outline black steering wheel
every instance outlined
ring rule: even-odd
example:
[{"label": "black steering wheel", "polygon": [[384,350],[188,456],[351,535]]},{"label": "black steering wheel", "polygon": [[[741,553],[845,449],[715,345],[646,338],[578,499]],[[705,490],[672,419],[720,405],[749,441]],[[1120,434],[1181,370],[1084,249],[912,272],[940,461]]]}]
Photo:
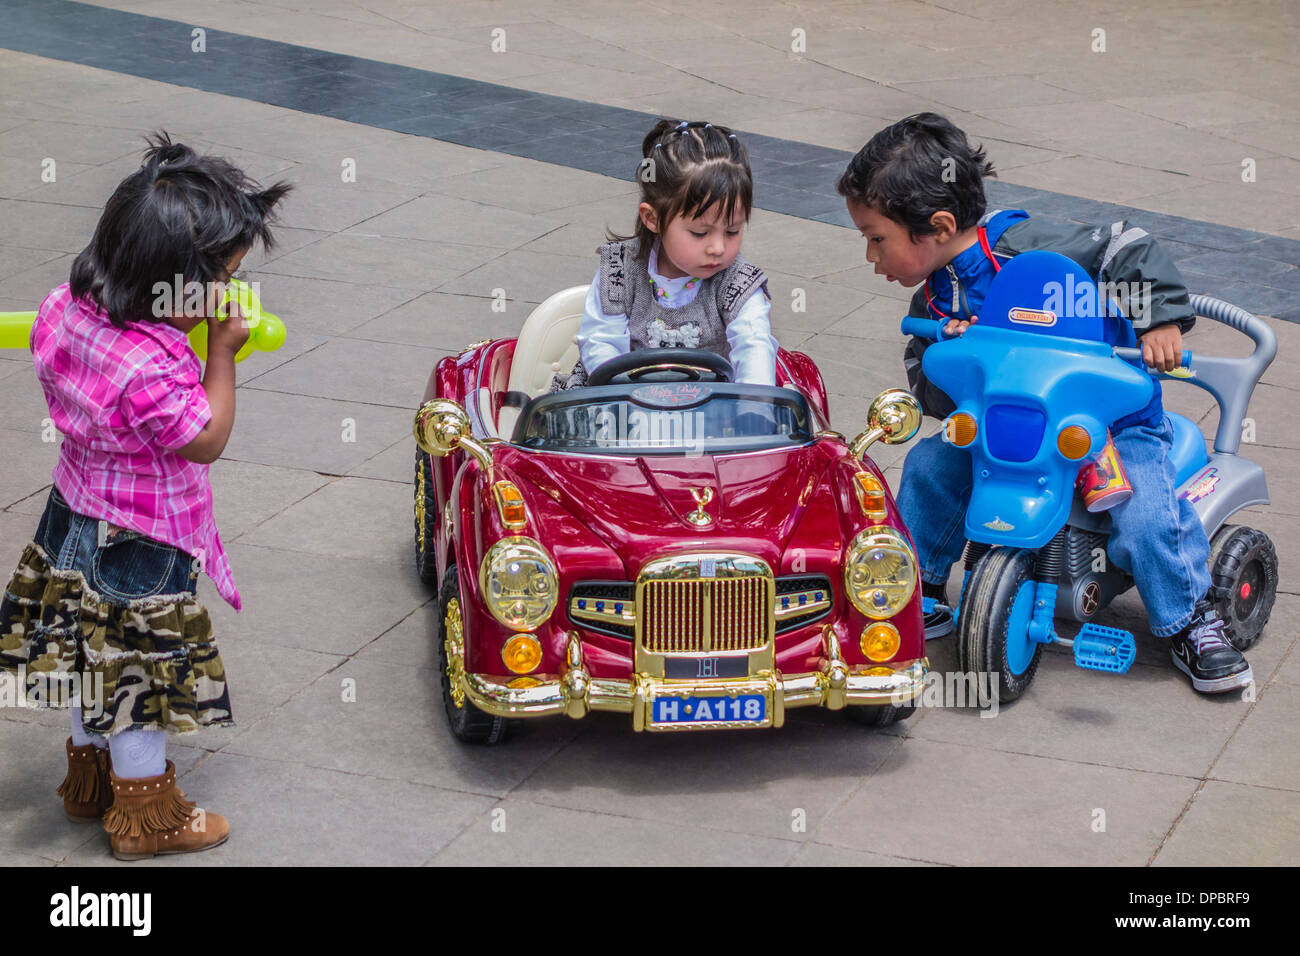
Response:
[{"label": "black steering wheel", "polygon": [[587,386],[639,384],[653,382],[672,382],[695,381],[728,383],[733,381],[733,371],[730,361],[717,353],[705,350],[677,348],[662,348],[631,351],[603,363],[588,374]]}]

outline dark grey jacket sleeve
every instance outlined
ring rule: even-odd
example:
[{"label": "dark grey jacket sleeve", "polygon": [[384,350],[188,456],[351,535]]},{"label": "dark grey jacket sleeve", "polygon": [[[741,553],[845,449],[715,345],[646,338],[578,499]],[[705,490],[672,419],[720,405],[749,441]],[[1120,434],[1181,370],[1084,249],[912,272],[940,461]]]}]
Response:
[{"label": "dark grey jacket sleeve", "polygon": [[1144,230],[1121,221],[1104,226],[1053,223],[1031,218],[1007,228],[994,251],[1012,255],[1031,250],[1054,251],[1074,260],[1099,282],[1106,284],[1104,292],[1118,302],[1139,335],[1157,326],[1177,322],[1184,333],[1196,322],[1182,276],[1165,250]]},{"label": "dark grey jacket sleeve", "polygon": [[[946,394],[927,379],[922,370],[922,356],[925,350],[931,343],[923,339],[912,337],[908,341],[904,354],[904,363],[910,390],[920,403],[924,413],[940,419],[944,418],[956,408],[955,404]],[[909,310],[909,315],[919,317],[929,317],[923,288],[914,295]]]}]

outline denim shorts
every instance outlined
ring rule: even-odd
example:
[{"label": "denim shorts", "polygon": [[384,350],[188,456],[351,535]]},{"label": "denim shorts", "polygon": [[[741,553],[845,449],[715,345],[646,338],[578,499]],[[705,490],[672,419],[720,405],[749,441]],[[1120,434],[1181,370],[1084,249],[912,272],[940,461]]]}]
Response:
[{"label": "denim shorts", "polygon": [[196,594],[198,565],[189,555],[177,548],[125,529],[108,534],[108,522],[74,513],[56,487],[52,489],[34,540],[44,549],[53,567],[59,570],[80,572],[85,579],[87,587],[112,603],[126,602],[162,595]]}]

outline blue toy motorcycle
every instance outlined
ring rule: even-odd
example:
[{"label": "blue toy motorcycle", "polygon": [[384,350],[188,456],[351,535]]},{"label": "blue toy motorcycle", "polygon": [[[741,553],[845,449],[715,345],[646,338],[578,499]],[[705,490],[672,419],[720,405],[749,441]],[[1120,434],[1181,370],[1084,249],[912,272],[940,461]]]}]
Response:
[{"label": "blue toy motorcycle", "polygon": [[[957,338],[943,339],[939,320],[908,317],[901,331],[936,342],[924,352],[923,371],[958,407],[944,422],[946,440],[971,452],[974,484],[965,520],[965,577],[955,614],[959,669],[999,675],[999,700],[1015,700],[1034,679],[1044,643],[1072,644],[1075,664],[1088,669],[1124,674],[1137,654],[1132,633],[1089,620],[1134,581],[1125,571],[1095,557],[1103,555],[1111,525],[1107,514],[1088,511],[1074,491],[1079,469],[1103,452],[1110,424],[1147,406],[1154,385],[1137,348],[1117,348],[1104,342],[1104,323],[1119,314],[1084,270],[1064,255],[1030,251],[1007,262],[992,283],[977,322]],[[1180,496],[1190,499],[1211,542],[1211,594],[1226,625],[1225,636],[1240,650],[1257,642],[1272,609],[1278,584],[1276,549],[1263,531],[1225,523],[1239,509],[1269,501],[1263,469],[1238,455],[1243,417],[1254,387],[1276,353],[1276,337],[1266,323],[1239,308],[1205,296],[1190,297],[1196,314],[1230,325],[1255,341],[1254,353],[1244,358],[1194,356],[1185,350],[1181,368],[1160,378],[1186,381],[1210,392],[1219,404],[1220,419],[1211,455],[1196,424],[1171,412],[1175,435],[1172,453]],[[1056,634],[1056,616],[1083,623],[1073,642]]]}]

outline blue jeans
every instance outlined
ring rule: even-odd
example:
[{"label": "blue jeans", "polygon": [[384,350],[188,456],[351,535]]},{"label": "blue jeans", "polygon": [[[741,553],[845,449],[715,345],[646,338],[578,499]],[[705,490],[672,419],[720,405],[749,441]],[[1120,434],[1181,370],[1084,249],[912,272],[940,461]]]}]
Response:
[{"label": "blue jeans", "polygon": [[56,488],[52,488],[34,539],[45,551],[52,566],[57,569],[81,571],[88,587],[111,603],[124,604],[133,600],[165,594],[196,593],[197,567],[190,556],[176,548],[129,530],[121,530],[110,536],[107,532],[107,523],[72,511]]},{"label": "blue jeans", "polygon": [[[1133,489],[1133,497],[1111,510],[1112,532],[1107,544],[1109,559],[1132,575],[1148,613],[1151,633],[1162,638],[1176,634],[1190,622],[1196,602],[1209,591],[1209,542],[1191,503],[1177,497],[1174,467],[1169,455],[1172,445],[1172,425],[1166,415],[1154,426],[1134,425],[1113,434],[1114,443]],[[916,444],[906,457],[897,504],[915,543],[923,582],[945,584],[953,564],[961,557],[965,543],[964,522],[973,484],[970,454],[947,443],[939,433]]]}]

